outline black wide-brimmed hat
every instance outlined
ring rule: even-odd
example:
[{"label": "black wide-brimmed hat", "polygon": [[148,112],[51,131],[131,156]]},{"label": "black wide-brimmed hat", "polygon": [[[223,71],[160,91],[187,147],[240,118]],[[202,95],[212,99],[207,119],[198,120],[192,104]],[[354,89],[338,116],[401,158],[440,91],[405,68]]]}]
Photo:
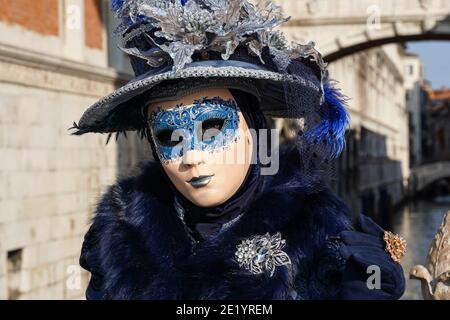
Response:
[{"label": "black wide-brimmed hat", "polygon": [[112,9],[121,22],[116,32],[120,39],[119,48],[128,54],[136,77],[127,84],[101,99],[87,109],[78,122],[74,124],[75,134],[83,134],[88,132],[109,133],[141,130],[148,125],[142,113],[145,106],[152,102],[175,99],[197,90],[219,87],[238,89],[251,93],[259,99],[261,111],[268,116],[290,118],[303,118],[304,130],[316,128],[311,139],[321,141],[326,138],[335,153],[341,151],[343,144],[343,134],[348,121],[342,97],[330,84],[327,78],[326,65],[312,43],[304,45],[294,43],[288,44],[283,34],[273,29],[289,19],[282,14],[280,8],[269,0],[262,5],[257,6],[243,0],[113,0]]}]

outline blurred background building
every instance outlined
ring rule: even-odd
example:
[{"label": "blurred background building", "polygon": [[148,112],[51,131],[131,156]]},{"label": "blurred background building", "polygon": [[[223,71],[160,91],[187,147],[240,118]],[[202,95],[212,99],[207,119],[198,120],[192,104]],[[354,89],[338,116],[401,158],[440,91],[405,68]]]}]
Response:
[{"label": "blurred background building", "polygon": [[[135,171],[138,163],[150,156],[148,146],[132,134],[106,145],[106,136],[99,135],[71,136],[67,130],[89,105],[131,78],[131,69],[124,54],[118,50],[111,36],[116,24],[110,13],[108,0],[0,0],[0,299],[78,299],[84,296],[87,274],[78,267],[78,259],[84,234],[98,198],[117,177]],[[450,0],[277,0],[291,20],[284,30],[290,39],[303,43],[314,41],[329,63],[330,76],[338,81],[343,91],[349,98],[351,125],[347,135],[347,148],[337,164],[338,179],[334,187],[356,213],[363,212],[372,216],[385,226],[393,228],[415,242],[412,247],[416,253],[406,260],[405,268],[422,261],[432,237],[440,213],[433,213],[433,221],[424,217],[431,210],[429,206],[398,208],[427,189],[449,192],[450,162],[450,89],[434,89],[424,76],[424,64],[420,57],[408,51],[406,42],[417,40],[450,40]],[[412,287],[408,297],[417,298],[418,288]],[[425,224],[430,229],[419,229]]]},{"label": "blurred background building", "polygon": [[437,161],[450,161],[450,89],[447,88],[436,90],[429,89],[428,94],[428,102],[424,117],[428,130],[425,136],[425,144],[427,152],[424,162],[429,162],[433,163]]}]

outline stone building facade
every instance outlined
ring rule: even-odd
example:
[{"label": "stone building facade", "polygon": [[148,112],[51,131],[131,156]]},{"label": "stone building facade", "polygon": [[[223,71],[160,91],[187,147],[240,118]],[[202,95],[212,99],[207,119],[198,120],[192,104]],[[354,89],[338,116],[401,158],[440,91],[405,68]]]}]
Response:
[{"label": "stone building facade", "polygon": [[450,88],[443,88],[442,89],[429,91],[429,108],[426,113],[426,120],[430,129],[428,132],[426,140],[429,142],[429,152],[427,160],[429,162],[450,162]]},{"label": "stone building facade", "polygon": [[0,299],[77,299],[83,297],[87,276],[77,265],[83,236],[86,231],[93,208],[100,195],[115,178],[118,170],[117,146],[113,144],[105,146],[106,137],[99,135],[71,136],[67,130],[80,116],[86,107],[102,96],[111,92],[125,77],[109,67],[107,36],[104,22],[107,2],[92,0],[15,0],[1,2],[0,11],[0,113]]},{"label": "stone building facade", "polygon": [[403,53],[401,45],[393,44],[364,51],[333,62],[329,67],[331,77],[339,80],[339,84],[343,91],[349,98],[348,104],[351,121],[351,125],[347,138],[347,147],[339,161],[338,168],[338,182],[336,188],[339,194],[343,196],[352,207],[354,213],[362,212],[374,216],[382,223],[387,223],[390,208],[402,199],[406,190],[409,174],[409,166],[408,115],[405,102],[405,91],[402,63]]},{"label": "stone building facade", "polygon": [[410,166],[413,167],[421,165],[423,161],[422,157],[423,113],[424,109],[427,104],[427,99],[428,95],[425,89],[424,71],[424,67],[419,57],[413,54],[405,53],[403,60],[404,62],[404,73],[406,93],[406,103],[409,116],[409,129],[410,161]]}]

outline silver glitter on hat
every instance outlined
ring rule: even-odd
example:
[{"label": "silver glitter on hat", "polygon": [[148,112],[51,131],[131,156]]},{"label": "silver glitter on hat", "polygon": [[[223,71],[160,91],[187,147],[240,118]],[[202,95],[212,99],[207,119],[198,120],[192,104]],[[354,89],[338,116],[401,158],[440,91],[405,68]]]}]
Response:
[{"label": "silver glitter on hat", "polygon": [[[123,45],[118,46],[128,54],[135,55],[146,60],[151,66],[156,67],[163,64],[169,56],[173,61],[173,70],[177,71],[192,62],[192,56],[196,51],[209,50],[220,52],[222,59],[228,60],[240,43],[247,45],[248,50],[260,58],[262,63],[261,52],[266,45],[282,50],[287,48],[286,40],[281,32],[271,30],[290,19],[283,15],[280,7],[271,1],[267,1],[261,6],[256,6],[245,0],[215,0],[187,1],[183,4],[179,1],[136,0],[124,2],[116,11],[116,15],[122,22],[115,34],[125,34],[129,27],[144,21],[151,26],[160,30],[155,32],[155,36],[167,41],[163,43],[154,42],[159,49],[143,52],[136,48],[127,48]],[[147,33],[142,29],[134,34]],[[129,41],[130,35],[125,35],[124,40]]]}]

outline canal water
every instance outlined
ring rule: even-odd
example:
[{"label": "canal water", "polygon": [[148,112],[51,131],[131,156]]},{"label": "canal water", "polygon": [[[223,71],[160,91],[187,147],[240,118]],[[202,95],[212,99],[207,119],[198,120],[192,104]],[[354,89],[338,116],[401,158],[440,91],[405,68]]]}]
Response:
[{"label": "canal water", "polygon": [[427,200],[421,200],[409,203],[398,211],[393,217],[392,222],[392,230],[405,238],[407,242],[407,252],[401,262],[403,268],[405,273],[406,285],[406,291],[401,299],[423,299],[422,296],[420,282],[417,280],[409,279],[409,269],[417,264],[425,265],[428,252],[432,241],[441,223],[446,212],[450,210],[450,196],[446,196],[438,199],[426,201]]}]

